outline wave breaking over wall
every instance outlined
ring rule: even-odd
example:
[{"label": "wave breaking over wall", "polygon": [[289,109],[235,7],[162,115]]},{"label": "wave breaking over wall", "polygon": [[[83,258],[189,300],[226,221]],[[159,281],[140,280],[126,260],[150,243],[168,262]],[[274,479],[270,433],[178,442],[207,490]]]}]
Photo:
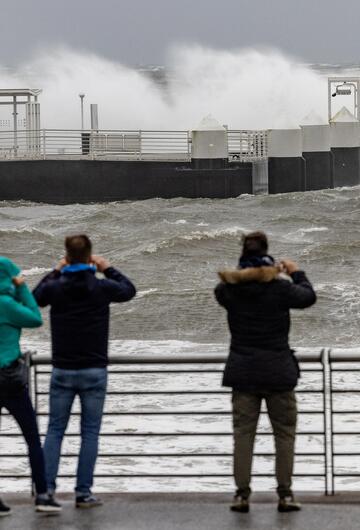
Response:
[{"label": "wave breaking over wall", "polygon": [[103,129],[193,129],[205,115],[212,114],[216,119],[232,128],[252,129],[297,127],[305,116],[314,112],[325,120],[327,111],[326,80],[311,68],[275,50],[242,49],[237,51],[215,50],[195,45],[174,47],[169,51],[166,70],[168,74],[165,85],[161,85],[140,71],[95,55],[62,48],[42,52],[13,71],[5,68],[0,68],[0,88],[23,88],[27,86],[44,89],[41,96],[42,128],[80,128],[80,108],[79,93],[85,92],[85,127],[89,127],[89,103],[97,103],[99,107],[99,126]]}]

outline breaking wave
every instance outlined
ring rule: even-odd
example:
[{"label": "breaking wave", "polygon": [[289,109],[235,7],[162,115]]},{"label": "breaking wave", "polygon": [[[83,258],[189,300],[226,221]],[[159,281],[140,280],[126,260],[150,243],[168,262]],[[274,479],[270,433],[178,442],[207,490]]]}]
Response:
[{"label": "breaking wave", "polygon": [[89,103],[97,103],[99,107],[99,124],[101,129],[192,129],[211,112],[220,123],[226,124],[231,128],[251,129],[297,127],[305,116],[315,110],[325,122],[327,110],[326,80],[311,68],[274,49],[259,49],[217,50],[198,45],[177,45],[168,50],[167,67],[170,73],[162,86],[135,69],[93,54],[75,51],[65,47],[47,49],[21,65],[12,73],[0,66],[0,80],[2,88],[21,88],[28,86],[42,88],[41,101],[42,125],[47,128],[79,129],[80,122],[79,92],[85,92],[85,129],[90,126]]},{"label": "breaking wave", "polygon": [[177,236],[149,245],[144,251],[144,253],[155,253],[160,250],[173,247],[191,242],[211,241],[224,238],[229,239],[239,238],[245,231],[245,228],[235,227],[227,227],[229,228],[216,229],[208,231],[194,231],[188,234]]}]

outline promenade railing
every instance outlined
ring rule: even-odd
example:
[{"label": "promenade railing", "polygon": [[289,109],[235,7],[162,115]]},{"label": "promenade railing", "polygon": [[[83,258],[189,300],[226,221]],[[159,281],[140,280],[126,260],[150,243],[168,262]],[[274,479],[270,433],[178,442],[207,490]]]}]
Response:
[{"label": "promenade railing", "polygon": [[[126,130],[77,130],[55,129],[42,129],[36,131],[16,130],[0,130],[0,160],[30,160],[53,159],[105,159],[167,161],[178,161],[189,162],[191,158],[191,144],[192,138],[191,131],[182,130],[178,131]],[[267,131],[236,130],[227,132],[228,138],[229,160],[233,161],[248,162],[267,159]]]},{"label": "promenade railing", "polygon": [[[231,395],[228,389],[221,387],[221,377],[225,356],[196,354],[176,356],[170,355],[147,355],[111,356],[108,391],[100,442],[100,450],[96,474],[97,487],[111,491],[127,490],[138,491],[223,491],[233,489],[232,474],[232,450]],[[341,490],[360,490],[360,350],[323,349],[298,349],[297,355],[301,365],[302,375],[297,389],[299,416],[297,431],[296,456],[294,480],[296,489],[322,491],[329,495]],[[18,489],[29,480],[29,469],[24,442],[15,423],[9,415],[3,415],[0,436],[0,489],[5,489],[15,481]],[[253,473],[255,489],[268,489],[270,484],[274,485],[274,452],[271,428],[263,408],[258,428]],[[46,432],[48,416],[48,392],[51,369],[49,357],[33,355],[27,358],[31,366],[29,384],[34,405],[38,415],[42,439]],[[64,441],[62,462],[59,476],[60,486],[68,484],[74,476],[79,447],[79,405],[76,403]]]}]

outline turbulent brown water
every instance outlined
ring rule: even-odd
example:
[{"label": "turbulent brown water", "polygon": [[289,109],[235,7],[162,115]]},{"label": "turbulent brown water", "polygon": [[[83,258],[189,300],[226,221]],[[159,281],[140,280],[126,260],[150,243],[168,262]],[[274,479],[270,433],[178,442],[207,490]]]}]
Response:
[{"label": "turbulent brown water", "polygon": [[[306,270],[318,293],[318,303],[311,309],[293,313],[292,344],[300,346],[357,346],[360,342],[358,264],[360,260],[360,188],[268,196],[246,196],[224,200],[195,199],[155,200],[101,204],[58,206],[20,202],[0,203],[0,229],[1,253],[20,263],[31,287],[62,257],[64,235],[83,232],[92,236],[95,252],[106,256],[135,282],[139,293],[133,301],[112,307],[111,354],[164,352],[168,354],[228,351],[228,334],[224,311],[216,304],[213,294],[218,268],[236,265],[239,252],[239,240],[244,231],[263,229],[269,234],[272,254],[277,258],[288,257],[295,259]],[[174,416],[147,415],[105,416],[102,432],[137,433],[139,436],[101,438],[101,452],[108,453],[190,452],[187,459],[150,457],[146,459],[134,456],[99,458],[97,472],[107,474],[150,473],[154,471],[182,473],[231,472],[231,457],[203,458],[191,457],[191,451],[231,453],[231,437],[208,436],[180,437],[175,433],[193,432],[231,431],[230,417],[219,415],[215,411],[228,411],[230,404],[229,395],[207,395],[207,389],[220,389],[220,374],[177,374],[176,379],[162,375],[160,371],[149,376],[141,374],[110,376],[110,389],[137,391],[141,389],[203,389],[202,395],[108,396],[106,411],[175,411]],[[131,490],[135,491],[176,490],[216,491],[233,489],[232,479],[203,477],[191,479],[147,478],[97,479],[96,490]],[[24,332],[23,343],[41,351],[49,351],[49,328],[47,318],[42,328]],[[27,458],[2,458],[2,473],[15,474],[28,472]],[[297,458],[297,469],[322,473],[323,457],[302,457]],[[301,449],[307,451],[321,450],[321,436],[303,435],[298,442]],[[0,444],[5,452],[26,453],[21,440],[4,438]],[[300,418],[299,430],[321,429],[319,415]],[[300,490],[323,488],[322,479],[305,478],[295,481]],[[272,469],[272,458],[267,456],[256,459],[254,468],[257,472]],[[5,489],[14,491],[28,488],[28,480],[5,480]],[[308,402],[307,395],[299,394],[300,407],[319,408],[318,397]],[[75,471],[75,459],[63,457],[61,471],[70,474]],[[73,438],[66,438],[63,450],[75,453],[79,443]],[[271,451],[271,439],[260,438],[257,446],[260,451]],[[174,433],[170,436],[149,438],[139,435],[146,431]],[[13,432],[14,424],[5,416],[0,432]],[[267,489],[274,482],[259,478],[255,482],[258,489]],[[300,388],[311,387],[311,374],[304,374],[300,382]],[[60,480],[60,489],[72,490],[73,480]],[[40,396],[40,411],[48,410],[47,396]],[[46,432],[47,417],[41,415],[39,419],[41,431]],[[73,417],[70,427],[71,432],[78,432],[77,418]],[[199,410],[197,416],[181,415],[182,410]],[[41,379],[41,388],[46,391],[49,381]],[[200,413],[210,409],[214,411],[212,416]],[[346,487],[357,487],[356,481]]]},{"label": "turbulent brown water", "polygon": [[[20,202],[0,202],[0,231],[1,253],[15,260],[23,269],[31,286],[62,256],[64,235],[85,232],[92,237],[95,252],[106,256],[135,282],[139,294],[132,302],[112,307],[111,339],[141,342],[144,348],[147,341],[191,341],[194,352],[198,343],[226,344],[228,337],[224,311],[214,302],[213,289],[217,281],[216,271],[222,267],[235,265],[239,254],[239,242],[242,232],[261,228],[269,234],[272,254],[277,258],[288,257],[295,259],[305,269],[316,288],[319,297],[317,305],[310,310],[293,312],[292,342],[296,345],[331,345],[354,346],[360,342],[359,312],[360,308],[360,283],[358,279],[358,268],[360,260],[360,188],[286,194],[272,196],[244,196],[226,200],[192,199],[154,200],[100,204],[58,206]],[[40,329],[25,333],[25,339],[47,340],[50,332],[47,324]]]}]

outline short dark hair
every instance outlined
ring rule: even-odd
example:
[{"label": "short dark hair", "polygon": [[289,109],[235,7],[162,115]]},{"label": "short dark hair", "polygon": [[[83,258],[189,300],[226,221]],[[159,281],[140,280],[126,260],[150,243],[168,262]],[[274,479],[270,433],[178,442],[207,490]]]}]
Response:
[{"label": "short dark hair", "polygon": [[65,238],[65,244],[67,259],[71,264],[76,263],[87,263],[91,257],[92,251],[92,243],[87,235],[82,234],[78,235],[69,236]]},{"label": "short dark hair", "polygon": [[242,257],[259,256],[263,256],[267,254],[268,248],[268,241],[267,237],[265,233],[261,231],[255,231],[250,233],[243,236],[242,241]]}]

